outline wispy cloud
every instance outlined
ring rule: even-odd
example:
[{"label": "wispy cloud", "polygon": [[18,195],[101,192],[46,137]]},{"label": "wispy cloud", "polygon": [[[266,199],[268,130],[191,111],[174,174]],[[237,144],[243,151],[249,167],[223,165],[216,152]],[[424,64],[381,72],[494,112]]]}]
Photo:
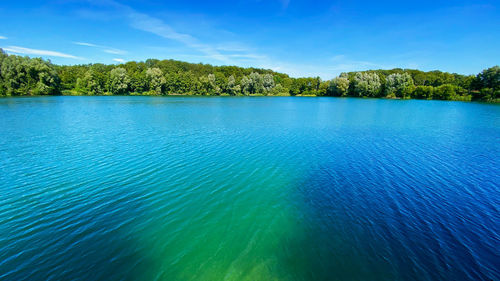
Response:
[{"label": "wispy cloud", "polygon": [[122,55],[127,53],[126,51],[115,49],[104,49],[106,50],[102,50],[106,53],[118,55]]},{"label": "wispy cloud", "polygon": [[72,42],[77,45],[91,47],[100,49],[104,52],[111,54],[120,55],[126,54],[127,53],[126,51],[114,48],[96,44],[85,42]]},{"label": "wispy cloud", "polygon": [[381,64],[374,62],[352,59],[345,55],[336,55],[327,60],[315,63],[292,63],[285,61],[269,60],[259,60],[261,63],[260,67],[271,69],[278,72],[283,72],[288,74],[293,77],[314,77],[319,76],[321,79],[326,80],[334,78],[343,72],[357,71],[361,71],[373,69],[387,69],[394,68],[394,65],[386,64]]},{"label": "wispy cloud", "polygon": [[[163,20],[138,11],[129,6],[125,5],[113,0],[105,0],[101,1],[91,0],[86,0],[89,2],[100,7],[105,6],[113,9],[117,12],[113,14],[121,14],[122,18],[124,18],[132,28],[146,32],[171,40],[178,42],[193,50],[201,53],[207,58],[221,62],[225,64],[238,64],[238,56],[231,55],[231,52],[235,51],[239,52],[244,51],[248,48],[238,46],[237,50],[220,47],[222,44],[215,45],[204,42],[190,34],[176,30],[170,25]],[[113,50],[109,49],[106,51],[111,54]],[[102,47],[102,46],[91,44],[95,47]]]},{"label": "wispy cloud", "polygon": [[[238,41],[231,40],[231,41],[218,40],[209,43],[195,36],[194,33],[182,32],[172,26],[178,25],[167,23],[162,19],[137,11],[131,7],[120,3],[114,0],[86,0],[89,2],[100,7],[104,6],[113,10],[111,13],[114,17],[118,16],[126,21],[127,24],[134,29],[150,33],[160,37],[180,43],[196,53],[186,52],[185,48],[171,48],[167,51],[170,55],[174,55],[178,59],[184,59],[188,61],[198,60],[217,64],[234,65],[264,68],[287,73],[292,76],[297,77],[303,76],[318,75],[324,78],[331,78],[341,72],[331,68],[332,63],[322,67],[314,65],[295,63],[291,63],[287,61],[282,61],[261,53],[257,50],[246,45]],[[285,9],[290,4],[290,0],[278,0]],[[97,47],[96,44],[81,42],[90,47]],[[212,34],[222,34],[217,30],[212,30]],[[338,68],[347,69],[348,65],[342,65]],[[166,47],[148,47],[162,50]],[[337,64],[345,63],[339,61]]]},{"label": "wispy cloud", "polygon": [[128,17],[130,21],[130,24],[133,28],[157,35],[161,37],[179,42],[206,55],[211,58],[217,60],[227,63],[231,63],[229,57],[223,54],[218,50],[210,45],[202,43],[196,38],[189,34],[178,32],[174,30],[171,26],[158,19],[145,14],[139,13],[129,9]]},{"label": "wispy cloud", "polygon": [[124,59],[118,58],[114,58],[113,61],[120,63],[124,63],[126,61]]},{"label": "wispy cloud", "polygon": [[45,50],[34,49],[16,46],[9,46],[4,48],[3,49],[7,52],[18,54],[33,55],[45,56],[54,57],[68,58],[81,60],[83,58],[76,56],[60,52],[55,51]]},{"label": "wispy cloud", "polygon": [[223,44],[219,44],[214,47],[217,50],[223,52],[247,52],[251,51],[249,47],[237,42],[224,42]]},{"label": "wispy cloud", "polygon": [[97,45],[89,43],[83,42],[73,42],[74,44],[83,46],[96,47],[97,47]]},{"label": "wispy cloud", "polygon": [[8,38],[4,36],[0,36],[0,40],[4,40],[8,39]]},{"label": "wispy cloud", "polygon": [[359,71],[367,70],[372,69],[386,69],[394,67],[394,66],[384,63],[383,64],[369,61],[351,59],[345,55],[337,55],[330,58],[329,63],[332,63],[326,68],[333,73],[337,74],[342,72]]}]

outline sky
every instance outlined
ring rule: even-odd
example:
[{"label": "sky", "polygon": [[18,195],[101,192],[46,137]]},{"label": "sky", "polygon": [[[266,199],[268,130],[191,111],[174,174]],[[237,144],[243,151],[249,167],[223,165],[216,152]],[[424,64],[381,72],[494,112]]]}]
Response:
[{"label": "sky", "polygon": [[189,62],[264,68],[286,73],[294,77],[313,76],[330,79],[343,72],[376,69],[407,68],[425,70],[439,70],[464,74],[475,74],[486,68],[500,64],[500,1],[427,1],[310,1],[288,0],[180,1],[140,0],[82,0],[22,1],[2,0],[0,4],[0,47],[8,53],[49,59],[56,64],[121,63],[133,60],[143,61],[149,58],[182,60]]}]

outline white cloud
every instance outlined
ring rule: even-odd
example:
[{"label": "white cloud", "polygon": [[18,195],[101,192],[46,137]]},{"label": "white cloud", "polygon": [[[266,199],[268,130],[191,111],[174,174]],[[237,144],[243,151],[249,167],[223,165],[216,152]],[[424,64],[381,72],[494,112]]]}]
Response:
[{"label": "white cloud", "polygon": [[[126,20],[129,26],[135,29],[150,33],[166,39],[178,42],[199,54],[194,54],[190,52],[186,52],[185,48],[172,48],[166,51],[164,47],[160,47],[164,53],[168,53],[178,59],[184,59],[188,61],[192,61],[196,60],[214,63],[214,61],[219,62],[214,64],[236,65],[247,67],[253,67],[269,69],[286,73],[294,77],[318,75],[324,78],[332,78],[336,72],[327,66],[323,67],[319,67],[316,65],[298,64],[277,60],[237,41],[225,41],[221,40],[213,43],[202,42],[199,38],[185,32],[181,32],[175,29],[163,20],[137,11],[131,7],[112,0],[86,0],[101,7],[105,6],[114,10],[112,14],[114,17],[118,15]],[[278,0],[282,5],[285,10],[290,3],[289,0]],[[211,33],[216,34],[222,34],[217,30],[212,30]],[[89,43],[84,43],[87,45],[96,45]],[[97,44],[96,47],[102,47]]]},{"label": "white cloud", "polygon": [[127,53],[126,51],[114,48],[96,44],[85,42],[72,42],[77,45],[91,47],[100,49],[104,52],[111,54],[120,55],[126,54]]},{"label": "white cloud", "polygon": [[8,38],[4,36],[0,36],[0,40],[4,40],[8,39]]},{"label": "white cloud", "polygon": [[249,48],[240,44],[234,43],[223,43],[225,44],[221,44],[215,47],[218,50],[224,52],[245,52],[249,51]]},{"label": "white cloud", "polygon": [[274,71],[286,73],[293,77],[314,77],[318,76],[324,80],[329,80],[339,75],[343,72],[358,71],[362,71],[374,69],[387,69],[394,68],[394,65],[386,64],[381,64],[373,62],[358,60],[354,60],[344,55],[336,55],[325,61],[315,64],[311,64],[291,63],[282,61],[270,60],[259,60],[259,67],[271,69]]},{"label": "white cloud", "polygon": [[126,61],[124,59],[118,58],[114,58],[113,61],[120,63],[124,63]]},{"label": "white cloud", "polygon": [[[239,42],[231,41],[225,42],[221,40],[217,42],[211,43],[204,42],[191,34],[177,30],[162,19],[143,13],[137,11],[131,7],[114,0],[86,0],[93,5],[109,8],[108,12],[115,17],[117,16],[125,19],[129,26],[135,29],[150,33],[166,39],[175,41],[200,54],[187,54],[186,48],[178,48],[173,51],[179,53],[175,57],[189,57],[190,59],[203,58],[209,62],[215,64],[234,65],[258,67],[271,64],[268,56],[261,54]],[[74,42],[75,44],[103,49],[104,52],[119,55],[123,54],[120,50],[86,42]],[[220,39],[223,33],[227,35],[228,31],[215,30],[211,30],[210,33],[219,35],[216,39]],[[289,0],[279,0],[285,8],[289,4]]]},{"label": "white cloud", "polygon": [[97,45],[89,43],[83,42],[73,42],[74,44],[83,46],[96,47],[97,47]]},{"label": "white cloud", "polygon": [[127,53],[126,51],[115,49],[104,49],[106,50],[102,50],[106,53],[118,55],[122,55]]},{"label": "white cloud", "polygon": [[2,48],[7,52],[18,54],[33,55],[56,57],[66,58],[77,59],[81,60],[83,58],[68,54],[67,54],[60,52],[55,51],[45,50],[34,49],[16,46],[9,46],[5,48]]},{"label": "white cloud", "polygon": [[130,19],[130,23],[133,28],[155,34],[161,37],[179,42],[206,55],[211,58],[217,60],[227,63],[231,63],[229,57],[221,53],[215,48],[207,44],[202,43],[194,37],[188,34],[178,32],[161,20],[141,13],[138,13],[129,8],[128,18]]},{"label": "white cloud", "polygon": [[[133,28],[154,34],[163,38],[176,41],[188,47],[205,55],[205,57],[222,62],[225,64],[236,64],[238,61],[236,57],[232,57],[224,53],[224,50],[220,50],[217,46],[213,46],[202,42],[195,37],[189,34],[176,31],[176,30],[162,20],[137,11],[130,7],[113,0],[105,0],[101,1],[91,0],[87,0],[95,5],[111,7],[118,12],[113,14],[121,14],[124,18],[128,20],[128,24]],[[124,54],[118,52],[119,50],[111,48],[106,48],[105,52],[115,54]],[[82,42],[77,42],[87,46],[91,46],[101,48],[105,48],[103,46]],[[247,49],[239,46],[239,51]]]}]

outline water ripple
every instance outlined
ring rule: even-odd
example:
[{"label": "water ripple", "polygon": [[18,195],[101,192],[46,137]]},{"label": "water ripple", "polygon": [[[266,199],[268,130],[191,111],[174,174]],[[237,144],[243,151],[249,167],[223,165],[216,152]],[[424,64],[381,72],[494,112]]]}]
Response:
[{"label": "water ripple", "polygon": [[373,100],[367,99],[225,98],[84,97],[51,97],[47,98],[0,99],[0,279],[5,280],[439,280],[499,280],[500,204],[500,144],[500,107],[492,105],[469,103]]}]

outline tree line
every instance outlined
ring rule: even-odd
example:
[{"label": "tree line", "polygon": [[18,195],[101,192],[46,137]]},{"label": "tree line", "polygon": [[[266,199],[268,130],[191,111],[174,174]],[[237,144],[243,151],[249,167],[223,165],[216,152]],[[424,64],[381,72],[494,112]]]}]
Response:
[{"label": "tree line", "polygon": [[0,48],[0,96],[39,95],[212,95],[284,95],[299,96],[304,95],[349,97],[381,97],[386,98],[456,100],[468,101],[473,100],[496,102],[500,101],[500,66],[495,66],[484,70],[476,75],[463,75],[438,71],[426,72],[408,69],[376,70],[344,73],[331,80],[324,81],[318,77],[292,78],[285,74],[264,69],[229,66],[214,66],[206,64],[196,64],[172,60],[163,60],[149,59],[144,62],[129,62],[118,65],[92,64],[82,65],[54,65],[49,60],[9,55]]}]

